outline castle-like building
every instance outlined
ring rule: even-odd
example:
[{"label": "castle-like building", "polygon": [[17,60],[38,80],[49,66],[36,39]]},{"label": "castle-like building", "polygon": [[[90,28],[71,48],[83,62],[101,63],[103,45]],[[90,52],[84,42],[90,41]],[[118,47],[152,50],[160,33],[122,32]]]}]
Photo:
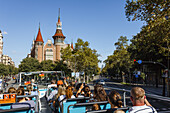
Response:
[{"label": "castle-like building", "polygon": [[48,40],[46,44],[44,44],[43,38],[41,34],[40,27],[39,25],[39,28],[38,33],[36,39],[34,39],[32,44],[31,53],[30,52],[29,57],[32,57],[36,59],[40,62],[45,60],[49,60],[56,61],[61,60],[61,54],[60,52],[63,47],[63,49],[65,48],[69,46],[69,47],[73,48],[73,45],[70,46],[70,44],[65,44],[64,41],[66,37],[63,35],[62,30],[62,24],[60,20],[60,10],[59,13],[57,25],[56,31],[54,35],[51,37],[54,39],[54,43],[52,43],[52,40]]}]

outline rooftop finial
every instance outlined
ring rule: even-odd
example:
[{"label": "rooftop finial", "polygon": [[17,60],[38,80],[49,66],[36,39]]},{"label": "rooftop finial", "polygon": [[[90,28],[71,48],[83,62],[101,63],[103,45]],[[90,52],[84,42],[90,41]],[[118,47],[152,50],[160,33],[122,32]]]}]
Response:
[{"label": "rooftop finial", "polygon": [[39,23],[39,30],[40,28],[40,21]]},{"label": "rooftop finial", "polygon": [[60,18],[60,7],[59,10],[59,14],[58,18]]}]

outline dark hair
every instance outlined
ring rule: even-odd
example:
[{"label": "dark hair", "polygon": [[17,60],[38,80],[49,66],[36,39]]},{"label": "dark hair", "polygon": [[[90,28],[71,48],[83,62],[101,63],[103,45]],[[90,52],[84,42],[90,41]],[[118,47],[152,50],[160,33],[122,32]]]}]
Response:
[{"label": "dark hair", "polygon": [[8,93],[16,93],[16,89],[14,87],[10,87],[8,90]]},{"label": "dark hair", "polygon": [[31,91],[33,91],[33,85],[32,84],[28,84],[27,86],[28,94],[31,95]]},{"label": "dark hair", "polygon": [[86,97],[90,97],[91,93],[90,91],[90,87],[87,85],[85,85],[83,89],[84,95]]},{"label": "dark hair", "polygon": [[51,84],[56,84],[56,80],[51,80]]},{"label": "dark hair", "polygon": [[24,87],[25,86],[19,86],[17,90],[20,89],[26,90],[24,88]]},{"label": "dark hair", "polygon": [[24,90],[20,88],[20,89],[17,90],[17,96],[20,95],[25,95],[25,94]]},{"label": "dark hair", "polygon": [[107,95],[102,85],[98,84],[94,86],[94,99],[96,99],[98,101],[107,101]]},{"label": "dark hair", "polygon": [[122,107],[122,103],[124,102],[121,101],[121,97],[119,93],[114,90],[112,90],[109,94],[108,96],[110,101],[113,106],[117,106],[118,108]]}]

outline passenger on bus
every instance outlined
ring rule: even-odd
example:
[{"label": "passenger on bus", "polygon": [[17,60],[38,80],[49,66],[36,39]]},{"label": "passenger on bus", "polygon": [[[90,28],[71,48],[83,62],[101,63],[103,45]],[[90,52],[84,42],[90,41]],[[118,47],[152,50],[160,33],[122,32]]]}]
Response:
[{"label": "passenger on bus", "polygon": [[16,93],[16,89],[14,87],[10,87],[8,90],[8,93]]},{"label": "passenger on bus", "polygon": [[123,110],[119,109],[117,110],[115,110],[114,113],[125,113]]},{"label": "passenger on bus", "polygon": [[[18,102],[21,103],[29,103],[33,109],[34,107],[35,109],[35,102],[33,100],[29,100],[29,98],[27,96],[26,98],[24,97],[22,98],[18,98]],[[25,94],[24,90],[22,89],[18,89],[17,92],[17,96],[24,96]],[[13,105],[12,108],[20,108],[25,107],[21,105],[17,106],[19,105]]]},{"label": "passenger on bus", "polygon": [[[51,86],[52,88],[57,88],[51,91],[47,99],[48,99],[48,101],[49,103],[52,103],[55,99],[54,98],[56,98],[54,97],[55,95],[58,94],[58,89],[59,87],[63,87],[64,89],[65,87],[63,87],[63,81],[62,80],[57,81],[57,85],[56,86],[54,85],[54,87]],[[54,81],[52,80],[52,83],[54,83],[55,80]],[[56,87],[56,86],[58,86]]]},{"label": "passenger on bus", "polygon": [[74,94],[73,96],[73,91],[71,86],[68,86],[66,89],[66,95],[61,95],[58,99],[60,107],[61,109],[62,107],[62,102],[66,102],[66,100],[71,98],[75,98]]},{"label": "passenger on bus", "polygon": [[55,87],[57,87],[56,80],[52,80],[50,85],[48,85],[48,88]]},{"label": "passenger on bus", "polygon": [[83,83],[82,84],[76,94],[76,97],[92,97],[93,96],[90,90],[90,87],[87,85]]},{"label": "passenger on bus", "polygon": [[[24,96],[25,95],[25,91],[22,89],[17,89],[17,96]],[[23,98],[25,97],[21,98],[18,98],[18,102],[24,102],[31,99],[27,98]]]},{"label": "passenger on bus", "polygon": [[122,103],[121,98],[121,97],[119,93],[114,90],[113,90],[109,93],[108,98],[108,100],[111,106],[111,108],[121,108],[122,106],[123,101]]},{"label": "passenger on bus", "polygon": [[132,113],[137,113],[135,112],[142,113],[152,113],[150,112],[155,113],[156,113],[158,112],[154,109],[156,108],[153,108],[146,98],[144,89],[140,87],[133,87],[131,90],[130,96],[131,94],[130,98],[133,105],[133,107],[129,109],[129,111],[127,112]]},{"label": "passenger on bus", "polygon": [[23,89],[25,92],[24,86],[19,86],[17,90],[19,89]]},{"label": "passenger on bus", "polygon": [[68,83],[69,84],[66,80],[66,78],[64,78],[64,83],[65,87],[68,87]]},{"label": "passenger on bus", "polygon": [[50,107],[54,110],[54,108],[58,108],[61,100],[65,98],[66,96],[65,97],[66,93],[66,90],[64,86],[63,88],[60,84],[58,87],[58,93],[54,96],[53,101],[54,99],[53,104],[54,105]]},{"label": "passenger on bus", "polygon": [[97,101],[107,101],[107,95],[105,91],[105,90],[102,85],[98,84],[94,86],[94,91],[93,96],[94,94],[93,98]]},{"label": "passenger on bus", "polygon": [[29,84],[27,85],[28,95],[31,95],[31,93],[33,90],[33,85],[31,84]]}]

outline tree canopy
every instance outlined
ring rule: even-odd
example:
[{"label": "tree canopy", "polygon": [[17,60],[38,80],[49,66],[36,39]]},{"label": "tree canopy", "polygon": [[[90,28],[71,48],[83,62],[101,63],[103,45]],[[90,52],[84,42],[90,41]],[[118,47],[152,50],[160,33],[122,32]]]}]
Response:
[{"label": "tree canopy", "polygon": [[63,49],[61,50],[62,56],[61,56],[63,60],[65,60],[70,66],[70,67],[73,71],[80,72],[92,73],[92,70],[94,73],[98,73],[96,72],[99,71],[98,64],[99,60],[98,58],[99,54],[97,54],[97,51],[93,49],[93,51],[89,46],[89,42],[85,41],[85,42],[81,39],[79,38],[75,44],[75,46],[74,50],[72,50],[69,48]]}]

